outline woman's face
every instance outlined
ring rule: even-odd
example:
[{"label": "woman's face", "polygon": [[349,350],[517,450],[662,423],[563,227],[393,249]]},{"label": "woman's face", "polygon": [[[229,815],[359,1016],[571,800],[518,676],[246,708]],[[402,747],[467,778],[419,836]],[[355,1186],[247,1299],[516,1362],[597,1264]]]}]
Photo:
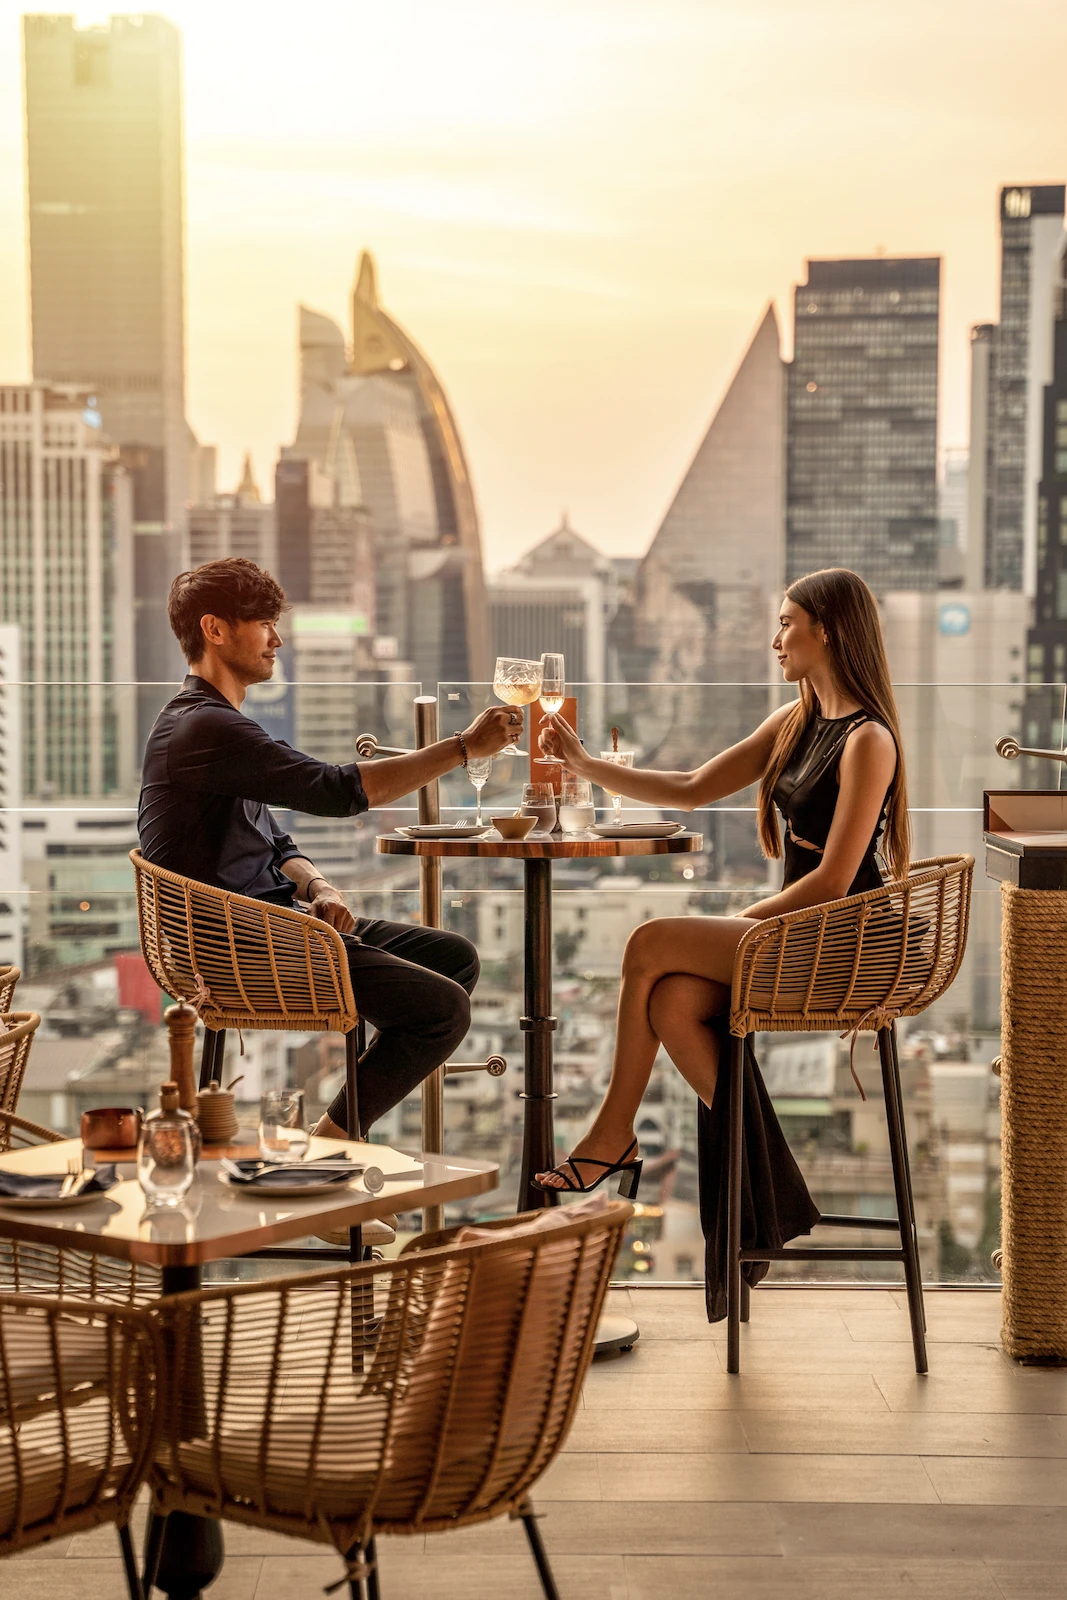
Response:
[{"label": "woman's face", "polygon": [[827,664],[828,650],[825,629],[808,612],[787,597],[782,603],[779,620],[780,625],[772,643],[786,682],[796,682],[807,677]]}]

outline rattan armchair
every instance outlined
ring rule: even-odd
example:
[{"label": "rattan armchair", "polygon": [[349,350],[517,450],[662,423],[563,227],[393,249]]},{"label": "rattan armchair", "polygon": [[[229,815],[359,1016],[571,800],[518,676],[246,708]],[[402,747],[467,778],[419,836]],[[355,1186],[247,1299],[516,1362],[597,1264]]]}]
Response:
[{"label": "rattan armchair", "polygon": [[0,964],[0,1014],[6,1014],[11,1011],[15,987],[21,975],[21,970],[16,966],[8,964]]},{"label": "rattan armchair", "polygon": [[[0,1112],[15,1113],[34,1035],[42,1020],[36,1012],[0,1013]],[[9,1148],[10,1122],[0,1120],[0,1154]]]},{"label": "rattan armchair", "polygon": [[[871,891],[762,921],[741,939],[734,960],[729,1028],[731,1037],[728,1161],[728,1372],[740,1370],[740,1323],[748,1317],[748,1292],[741,1275],[745,1263],[778,1259],[899,1261],[904,1265],[916,1370],[927,1371],[921,1277],[895,1029],[896,1019],[920,1014],[944,993],[957,975],[965,950],[974,859],[970,856],[923,859],[912,864],[907,878]],[[900,1246],[839,1248],[826,1247],[741,1248],[745,1038],[756,1032],[809,1032],[830,1030],[849,1032],[877,1031],[897,1210],[896,1219],[824,1215],[820,1222],[833,1227],[899,1230]]]},{"label": "rattan armchair", "polygon": [[[213,1288],[165,1299],[153,1312],[163,1333],[172,1380],[153,1477],[154,1513],[145,1572],[150,1580],[167,1513],[183,1511],[254,1525],[335,1547],[344,1560],[353,1596],[379,1595],[374,1534],[414,1535],[451,1529],[506,1514],[523,1518],[547,1596],[556,1594],[529,1504],[528,1493],[561,1447],[577,1405],[608,1283],[632,1206],[615,1201],[596,1214],[568,1222],[565,1211],[539,1212],[492,1238],[450,1242],[407,1252],[398,1260],[254,1285]],[[372,1285],[383,1317],[371,1355],[353,1369],[348,1300]]]},{"label": "rattan armchair", "polygon": [[0,1557],[111,1521],[117,1525],[131,1600],[141,1600],[142,1592],[128,1527],[129,1516],[154,1454],[159,1420],[157,1384],[163,1367],[160,1335],[148,1315],[131,1309],[0,1294]]}]

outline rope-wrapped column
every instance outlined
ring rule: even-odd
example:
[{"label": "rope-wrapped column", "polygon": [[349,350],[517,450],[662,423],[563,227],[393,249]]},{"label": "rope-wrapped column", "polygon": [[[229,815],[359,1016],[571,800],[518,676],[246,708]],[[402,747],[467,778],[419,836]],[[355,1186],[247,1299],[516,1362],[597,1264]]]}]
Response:
[{"label": "rope-wrapped column", "polygon": [[1003,1346],[1011,1356],[1024,1359],[1067,1362],[1067,891],[1021,889],[1002,883],[1002,1066]]}]

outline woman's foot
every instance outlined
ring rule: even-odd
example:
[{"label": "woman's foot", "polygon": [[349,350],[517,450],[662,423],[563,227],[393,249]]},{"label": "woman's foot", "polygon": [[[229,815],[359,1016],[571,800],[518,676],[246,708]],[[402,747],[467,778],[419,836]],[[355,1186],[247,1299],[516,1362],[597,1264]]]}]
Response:
[{"label": "woman's foot", "polygon": [[639,1175],[641,1165],[636,1137],[631,1133],[621,1139],[614,1138],[609,1142],[592,1129],[570,1155],[556,1167],[535,1175],[535,1181],[541,1188],[562,1191],[588,1191],[594,1188],[614,1171],[636,1169]]}]

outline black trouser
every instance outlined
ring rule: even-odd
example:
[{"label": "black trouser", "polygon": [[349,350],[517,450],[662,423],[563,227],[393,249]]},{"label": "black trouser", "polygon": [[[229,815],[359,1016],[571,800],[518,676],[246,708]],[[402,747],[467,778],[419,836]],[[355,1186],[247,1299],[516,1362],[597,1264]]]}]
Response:
[{"label": "black trouser", "polygon": [[[462,936],[435,929],[357,917],[354,934],[342,935],[347,948],[353,993],[359,1016],[375,1027],[375,1036],[361,1059],[357,1073],[361,1131],[366,1132],[375,1121],[409,1094],[437,1067],[443,1063],[468,1032],[470,1021],[469,995],[478,980],[480,962],[474,946]],[[343,1088],[329,1107],[328,1117],[341,1128],[347,1128],[347,1094]]]}]

